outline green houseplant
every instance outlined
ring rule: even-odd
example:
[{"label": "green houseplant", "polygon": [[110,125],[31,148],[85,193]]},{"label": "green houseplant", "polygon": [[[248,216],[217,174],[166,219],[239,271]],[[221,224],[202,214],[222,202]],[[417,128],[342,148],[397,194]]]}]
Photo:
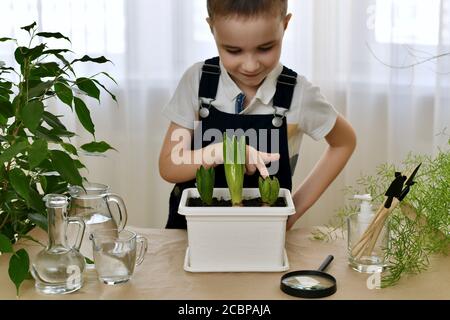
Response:
[{"label": "green houseplant", "polygon": [[196,172],[196,179],[197,189],[202,200],[205,204],[210,205],[212,204],[213,196],[213,192],[215,180],[215,172],[214,167],[210,167],[209,169],[205,169],[202,165]]},{"label": "green houseplant", "polygon": [[242,202],[242,194],[244,179],[246,156],[246,147],[245,136],[242,136],[238,139],[234,134],[231,138],[224,132],[223,139],[223,149],[224,167],[225,175],[231,198],[232,204],[234,206],[240,206]]},{"label": "green houseplant", "polygon": [[85,166],[80,162],[77,147],[69,141],[76,134],[68,130],[61,120],[61,116],[52,113],[48,108],[48,102],[52,100],[60,100],[72,110],[81,124],[93,137],[93,141],[79,147],[86,152],[102,153],[112,148],[107,142],[95,140],[95,127],[88,108],[81,96],[87,96],[97,99],[100,103],[100,88],[108,92],[116,102],[116,98],[97,78],[103,75],[114,81],[105,71],[89,77],[77,77],[74,68],[81,62],[106,63],[110,61],[102,56],[94,58],[85,55],[81,58],[71,59],[66,57],[72,53],[69,49],[48,48],[46,43],[41,41],[52,37],[70,43],[70,39],[58,32],[38,32],[36,22],[21,28],[29,33],[29,44],[20,46],[15,38],[0,38],[0,43],[7,41],[15,42],[16,48],[13,54],[18,67],[8,66],[0,60],[0,241],[0,253],[11,253],[9,264],[9,277],[14,282],[18,293],[22,281],[32,278],[29,271],[29,256],[25,249],[14,250],[14,244],[23,239],[35,241],[28,233],[37,226],[47,230],[46,209],[42,199],[45,194],[66,192],[68,184],[81,185],[83,180],[80,170]]},{"label": "green houseplant", "polygon": [[259,191],[262,199],[263,203],[269,206],[273,205],[276,201],[278,198],[280,187],[279,181],[278,180],[276,176],[272,178],[269,176],[264,179],[261,177],[259,177],[258,182]]}]

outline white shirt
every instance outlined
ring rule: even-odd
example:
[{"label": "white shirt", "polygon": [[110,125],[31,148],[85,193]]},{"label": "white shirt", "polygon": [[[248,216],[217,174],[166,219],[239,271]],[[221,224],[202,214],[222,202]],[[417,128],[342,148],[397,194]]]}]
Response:
[{"label": "white shirt", "polygon": [[[298,75],[290,108],[286,116],[288,127],[288,144],[292,175],[296,164],[303,134],[307,134],[315,140],[319,140],[325,137],[334,126],[338,114],[334,107],[330,104],[320,92],[319,88],[311,84],[304,76]],[[194,122],[198,121],[199,101],[198,92],[203,61],[194,64],[183,75],[174,94],[169,102],[163,109],[163,113],[168,119],[181,126],[190,129],[194,129]],[[272,103],[276,88],[277,79],[284,66],[279,63],[268,75],[259,88],[251,101],[239,114],[273,114]],[[242,92],[229,75],[220,61],[221,73],[216,98],[212,103],[214,107],[223,112],[234,114],[236,97]]]}]

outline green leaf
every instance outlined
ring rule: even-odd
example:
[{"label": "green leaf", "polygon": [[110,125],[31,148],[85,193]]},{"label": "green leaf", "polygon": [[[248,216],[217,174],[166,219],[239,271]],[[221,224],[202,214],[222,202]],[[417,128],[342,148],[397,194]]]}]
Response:
[{"label": "green leaf", "polygon": [[110,95],[113,100],[117,102],[116,96],[111,92],[102,84],[97,80],[95,79],[92,80],[97,83],[100,86]]},{"label": "green leaf", "polygon": [[9,40],[15,41],[17,40],[13,38],[3,37],[1,39],[0,37],[0,42],[10,41]]},{"label": "green leaf", "polygon": [[4,235],[0,233],[0,254],[3,253],[7,253],[14,252],[13,249],[10,239]]},{"label": "green leaf", "polygon": [[79,169],[86,168],[86,166],[78,160],[73,161],[75,162],[75,166]]},{"label": "green leaf", "polygon": [[29,206],[34,209],[38,212],[44,213],[46,210],[45,205],[42,199],[42,196],[35,190],[30,188],[29,194],[30,194]]},{"label": "green leaf", "polygon": [[114,78],[112,76],[105,72],[100,72],[100,74],[102,74],[106,76],[113,81],[116,85],[118,84]]},{"label": "green leaf", "polygon": [[11,146],[0,154],[0,164],[2,164],[9,161],[18,154],[25,150],[26,149],[28,145],[28,141],[19,141]]},{"label": "green leaf", "polygon": [[95,264],[93,263],[95,262],[90,259],[86,257],[85,256],[85,260],[86,264]]},{"label": "green leaf", "polygon": [[102,63],[111,62],[111,61],[107,59],[103,56],[102,56],[95,58],[91,58],[90,56],[86,55],[85,55],[80,59],[76,59],[72,61],[72,65],[75,62],[79,61],[82,62],[89,62]]},{"label": "green leaf", "polygon": [[45,82],[41,82],[31,88],[28,92],[28,98],[30,99],[34,97],[39,97],[43,95],[48,89],[52,87],[53,83],[52,81],[47,81]]},{"label": "green leaf", "polygon": [[105,152],[110,149],[118,151],[116,149],[112,147],[107,143],[103,141],[99,142],[94,142],[96,141],[89,143],[88,143],[81,146],[81,150],[82,149],[88,152],[93,152],[91,153],[97,152],[101,153]]},{"label": "green leaf", "polygon": [[36,26],[36,22],[34,22],[31,24],[20,28],[27,31],[28,31],[28,32]]},{"label": "green leaf", "polygon": [[100,91],[92,80],[87,78],[82,77],[77,79],[76,80],[76,84],[80,90],[84,92],[89,96],[95,98],[99,101],[100,99]]},{"label": "green leaf", "polygon": [[44,176],[40,175],[39,178],[39,182],[41,186],[42,190],[44,190],[44,194],[48,193],[46,192],[47,188],[47,178]]},{"label": "green leaf", "polygon": [[75,110],[78,118],[81,123],[86,130],[91,133],[94,137],[95,139],[95,127],[90,115],[90,111],[89,110],[83,101],[77,97],[74,97],[75,106]]},{"label": "green leaf", "polygon": [[43,118],[44,121],[53,128],[59,128],[64,130],[68,130],[67,129],[64,125],[58,118],[63,116],[56,116],[53,114],[46,111],[44,111]]},{"label": "green leaf", "polygon": [[45,50],[44,49],[43,54],[52,54],[54,55],[67,52],[74,52],[68,49],[51,49],[49,50]]},{"label": "green leaf", "polygon": [[55,91],[57,96],[62,102],[66,104],[72,109],[72,105],[73,97],[72,89],[66,85],[62,83],[55,83],[54,88]]},{"label": "green leaf", "polygon": [[30,169],[32,169],[38,166],[43,160],[47,158],[48,150],[48,145],[47,141],[40,139],[38,139],[31,145],[28,152]]},{"label": "green leaf", "polygon": [[13,168],[9,173],[9,178],[12,186],[17,193],[24,199],[28,202],[29,202],[30,198],[30,190],[29,186],[30,180],[21,169],[17,168]]},{"label": "green leaf", "polygon": [[16,292],[19,296],[19,289],[22,282],[28,278],[29,272],[29,258],[28,253],[23,249],[19,249],[15,254],[11,256],[9,263],[9,267],[8,272],[10,278],[16,287]]},{"label": "green leaf", "polygon": [[0,99],[0,114],[4,116],[5,118],[9,118],[14,116],[14,113],[12,103],[9,101],[1,101]]},{"label": "green leaf", "polygon": [[69,38],[65,36],[58,32],[53,33],[51,32],[40,32],[35,35],[46,38],[50,38],[65,39],[70,42],[71,42]]},{"label": "green leaf", "polygon": [[36,129],[39,125],[40,122],[44,111],[44,106],[42,102],[37,100],[33,100],[25,105],[23,109],[21,111],[21,116],[24,123],[26,127],[32,130]]},{"label": "green leaf", "polygon": [[66,72],[60,69],[59,65],[55,62],[48,62],[46,63],[40,63],[35,65],[35,67],[30,70],[30,72],[29,79],[34,80],[40,80],[40,78],[49,77],[55,77]]},{"label": "green leaf", "polygon": [[33,131],[33,135],[34,134],[39,138],[44,139],[50,142],[61,143],[62,141],[62,139],[58,137],[55,133],[48,129],[44,127],[40,126],[40,127]]},{"label": "green leaf", "polygon": [[6,118],[0,113],[0,126],[5,126],[7,123],[8,119]]},{"label": "green leaf", "polygon": [[58,171],[65,180],[72,185],[82,185],[82,178],[78,171],[76,167],[73,159],[63,151],[55,150],[50,151],[51,156],[50,156],[54,167],[56,171]]},{"label": "green leaf", "polygon": [[48,221],[47,217],[41,214],[37,213],[31,213],[33,214],[28,214],[28,218],[35,224],[40,228],[45,231],[49,230],[48,229]]},{"label": "green leaf", "polygon": [[0,81],[0,87],[7,89],[11,89],[12,87],[12,82],[6,81]]},{"label": "green leaf", "polygon": [[16,60],[21,66],[24,64],[25,60],[32,61],[41,56],[45,48],[45,44],[41,44],[37,46],[32,48],[23,47],[19,47],[15,50],[14,55]]},{"label": "green leaf", "polygon": [[67,143],[62,143],[61,145],[65,150],[74,155],[78,155],[78,153],[76,147],[71,144]]},{"label": "green leaf", "polygon": [[58,53],[54,53],[54,54],[59,60],[63,62],[64,66],[66,66],[72,73],[75,77],[76,77],[76,76],[75,72],[71,66],[70,62],[67,61],[62,55]]}]

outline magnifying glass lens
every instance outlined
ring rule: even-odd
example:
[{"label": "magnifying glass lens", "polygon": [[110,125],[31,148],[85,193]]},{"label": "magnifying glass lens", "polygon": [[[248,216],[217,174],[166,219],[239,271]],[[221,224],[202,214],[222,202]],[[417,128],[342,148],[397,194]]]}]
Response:
[{"label": "magnifying glass lens", "polygon": [[318,275],[299,275],[295,276],[288,277],[282,280],[283,284],[290,287],[294,289],[307,290],[313,291],[316,290],[324,290],[332,287],[336,284],[329,279]]}]

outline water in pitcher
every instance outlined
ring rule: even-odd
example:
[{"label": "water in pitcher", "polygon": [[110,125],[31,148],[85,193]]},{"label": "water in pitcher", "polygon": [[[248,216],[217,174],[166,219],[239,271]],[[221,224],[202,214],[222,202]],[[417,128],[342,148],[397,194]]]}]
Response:
[{"label": "water in pitcher", "polygon": [[[126,223],[127,217],[126,207],[122,199],[118,195],[110,193],[107,185],[96,183],[85,183],[82,188],[78,186],[72,186],[68,189],[71,196],[71,204],[69,212],[69,216],[81,217],[85,223],[86,228],[81,246],[80,251],[87,259],[87,268],[93,268],[93,257],[92,244],[89,238],[92,233],[97,230],[111,230],[118,229],[119,231],[123,229]],[[114,218],[110,209],[115,208],[118,213],[117,219]],[[111,236],[117,236],[117,230],[115,234],[111,234]]]},{"label": "water in pitcher", "polygon": [[100,213],[94,213],[88,217],[84,217],[83,219],[86,225],[86,229],[84,237],[80,249],[80,253],[90,260],[87,265],[89,269],[89,267],[93,267],[93,253],[92,244],[89,238],[92,233],[96,230],[110,230],[112,236],[117,236],[117,226],[115,222],[111,217],[107,217]]}]

